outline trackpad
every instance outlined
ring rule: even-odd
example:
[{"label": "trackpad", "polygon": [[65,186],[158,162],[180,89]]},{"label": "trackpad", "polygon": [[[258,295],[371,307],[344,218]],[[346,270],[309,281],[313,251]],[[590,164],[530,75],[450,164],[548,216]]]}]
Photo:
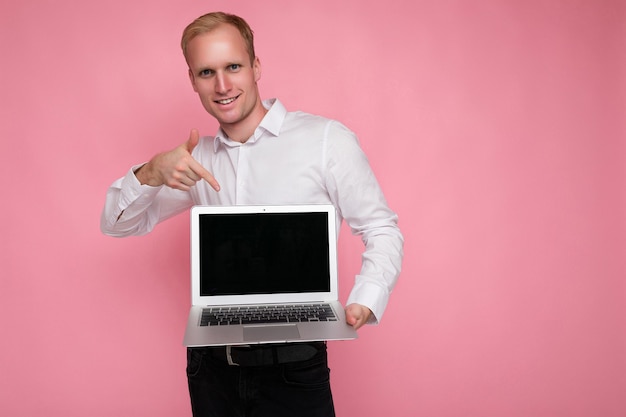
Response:
[{"label": "trackpad", "polygon": [[244,327],[243,332],[244,341],[275,341],[280,342],[290,340],[296,340],[300,338],[300,335],[296,325],[282,325],[278,326],[258,326]]}]

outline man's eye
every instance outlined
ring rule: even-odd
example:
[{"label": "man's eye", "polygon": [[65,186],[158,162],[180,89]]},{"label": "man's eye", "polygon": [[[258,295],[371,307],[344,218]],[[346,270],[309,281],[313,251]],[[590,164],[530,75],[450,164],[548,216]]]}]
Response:
[{"label": "man's eye", "polygon": [[206,77],[212,75],[213,71],[208,69],[204,69],[199,72],[199,75],[202,77]]},{"label": "man's eye", "polygon": [[241,65],[237,64],[232,64],[228,66],[231,71],[236,71],[240,69],[241,67]]}]

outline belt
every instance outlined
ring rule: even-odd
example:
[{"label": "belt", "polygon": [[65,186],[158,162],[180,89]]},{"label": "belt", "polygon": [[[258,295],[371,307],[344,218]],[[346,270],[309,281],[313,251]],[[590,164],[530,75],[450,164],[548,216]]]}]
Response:
[{"label": "belt", "polygon": [[252,367],[255,366],[267,366],[297,362],[311,359],[319,351],[325,347],[325,342],[316,342],[312,343],[297,343],[282,345],[259,345],[251,346],[247,345],[235,346],[225,346],[208,348],[209,355],[225,362],[232,366]]}]

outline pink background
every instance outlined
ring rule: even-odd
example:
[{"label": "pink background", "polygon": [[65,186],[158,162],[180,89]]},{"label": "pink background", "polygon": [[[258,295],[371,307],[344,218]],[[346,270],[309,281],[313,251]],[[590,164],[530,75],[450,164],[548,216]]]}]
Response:
[{"label": "pink background", "polygon": [[[263,98],[278,96],[290,110],[300,109],[339,119],[356,131],[392,206],[399,214],[406,239],[404,269],[381,326],[362,329],[358,342],[331,343],[332,382],[339,416],[551,416],[626,416],[626,112],[626,4],[622,1],[359,1],[163,1],[3,1],[0,10],[1,177],[2,181],[0,275],[0,416],[190,416],[182,339],[189,303],[188,216],[182,215],[161,225],[151,236],[118,240],[100,235],[99,218],[106,188],[132,165],[185,141],[192,127],[211,135],[217,128],[191,90],[178,44],[183,26],[202,13],[220,9],[241,14],[253,26],[264,71],[260,85]],[[344,229],[340,243],[344,300],[360,263],[361,243]]]}]

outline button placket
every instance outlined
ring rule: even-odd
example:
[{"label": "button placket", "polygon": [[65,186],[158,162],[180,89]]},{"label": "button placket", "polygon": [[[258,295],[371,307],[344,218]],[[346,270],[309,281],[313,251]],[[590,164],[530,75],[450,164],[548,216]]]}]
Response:
[{"label": "button placket", "polygon": [[249,165],[248,161],[249,155],[249,148],[245,143],[240,146],[239,147],[238,164],[236,186],[237,190],[236,197],[236,204],[245,204],[248,198],[247,187],[249,176]]}]

